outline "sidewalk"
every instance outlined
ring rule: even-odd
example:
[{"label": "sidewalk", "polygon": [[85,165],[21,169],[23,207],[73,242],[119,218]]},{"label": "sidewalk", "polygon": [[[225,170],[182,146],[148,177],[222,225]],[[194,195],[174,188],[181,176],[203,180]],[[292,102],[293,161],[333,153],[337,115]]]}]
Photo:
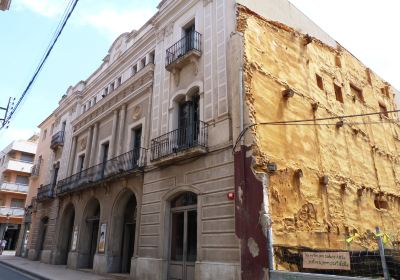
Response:
[{"label": "sidewalk", "polygon": [[4,264],[27,274],[43,280],[108,280],[117,279],[111,276],[103,276],[88,272],[74,270],[68,269],[63,265],[52,265],[41,263],[37,261],[31,261],[25,258],[18,257],[10,255],[0,255],[0,263]]}]

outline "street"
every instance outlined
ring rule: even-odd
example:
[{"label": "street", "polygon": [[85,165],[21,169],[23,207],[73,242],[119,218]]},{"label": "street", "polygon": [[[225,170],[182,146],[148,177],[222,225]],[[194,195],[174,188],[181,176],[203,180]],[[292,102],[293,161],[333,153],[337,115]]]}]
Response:
[{"label": "street", "polygon": [[32,280],[37,278],[30,277],[25,274],[18,272],[15,270],[7,266],[0,263],[0,280]]}]

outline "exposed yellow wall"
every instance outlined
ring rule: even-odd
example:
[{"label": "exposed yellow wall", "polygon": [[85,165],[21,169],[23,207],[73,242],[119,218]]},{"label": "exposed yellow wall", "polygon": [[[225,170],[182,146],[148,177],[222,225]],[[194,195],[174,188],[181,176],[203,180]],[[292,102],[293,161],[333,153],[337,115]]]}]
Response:
[{"label": "exposed yellow wall", "polygon": [[[400,128],[397,123],[361,124],[346,125],[340,128],[326,125],[292,126],[258,126],[252,130],[255,140],[255,152],[259,170],[263,170],[266,162],[276,162],[279,170],[270,176],[270,198],[272,209],[274,245],[303,246],[322,249],[331,248],[346,248],[345,237],[358,232],[361,236],[351,246],[361,245],[374,248],[376,244],[374,238],[375,226],[380,226],[382,231],[396,238],[400,238]],[[239,8],[238,30],[244,34],[245,61],[245,87],[252,123],[316,118],[374,112],[379,111],[379,101],[390,110],[395,110],[392,91],[387,96],[380,91],[387,84],[344,49],[335,50],[324,45],[314,38],[308,45],[305,36],[283,25],[262,19],[245,8]],[[384,117],[377,115],[345,120],[345,122],[358,122],[389,121]],[[365,103],[354,98],[350,88],[350,83],[362,90]],[[377,209],[374,202],[380,194],[388,203],[390,209]],[[344,103],[336,101],[333,83],[342,86]],[[295,91],[294,97],[284,100],[281,92],[289,87]],[[325,187],[319,183],[320,177],[325,175],[329,176],[329,184]],[[317,86],[316,73],[323,78],[324,91]],[[318,103],[318,109],[313,112],[312,103]],[[302,177],[297,176],[299,168],[304,173]],[[336,124],[335,120],[323,122]],[[391,114],[392,120],[397,116]]]}]

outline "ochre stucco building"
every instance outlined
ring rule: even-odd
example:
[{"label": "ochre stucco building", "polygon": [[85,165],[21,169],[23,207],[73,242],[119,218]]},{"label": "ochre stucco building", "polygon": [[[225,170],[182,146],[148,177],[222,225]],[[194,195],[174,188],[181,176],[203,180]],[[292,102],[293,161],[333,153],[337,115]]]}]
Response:
[{"label": "ochre stucco building", "polygon": [[[389,84],[380,78],[340,45],[334,47],[281,23],[269,20],[242,6],[239,10],[238,31],[243,32],[244,54],[244,79],[246,102],[249,114],[249,124],[261,124],[252,127],[248,132],[253,140],[252,151],[255,171],[267,176],[263,186],[268,190],[268,204],[270,208],[273,246],[276,250],[275,258],[278,268],[290,268],[279,250],[283,248],[297,249],[301,251],[314,250],[376,250],[378,246],[375,234],[377,226],[392,239],[394,245],[399,243],[400,235],[400,126],[397,122],[398,114],[386,112],[396,110],[394,91]],[[368,114],[374,112],[383,113],[358,117],[338,118],[318,121],[318,119],[350,115]],[[306,122],[275,125],[265,123],[297,120],[315,120]],[[352,236],[357,236],[350,245],[344,240]],[[268,170],[268,164],[276,164],[277,170]]]}]

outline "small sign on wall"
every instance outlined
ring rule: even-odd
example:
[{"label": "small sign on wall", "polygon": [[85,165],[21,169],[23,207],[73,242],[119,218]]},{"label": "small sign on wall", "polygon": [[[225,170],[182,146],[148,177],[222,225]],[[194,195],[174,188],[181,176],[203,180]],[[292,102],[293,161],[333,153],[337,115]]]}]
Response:
[{"label": "small sign on wall", "polygon": [[104,222],[102,225],[101,223],[100,233],[99,244],[98,249],[99,253],[104,253],[105,249],[106,230],[106,225]]},{"label": "small sign on wall", "polygon": [[350,261],[350,256],[349,252],[303,252],[303,268],[322,269],[345,270],[351,270]]},{"label": "small sign on wall", "polygon": [[76,225],[73,232],[72,240],[71,251],[76,251],[77,244],[78,232],[78,228]]}]

